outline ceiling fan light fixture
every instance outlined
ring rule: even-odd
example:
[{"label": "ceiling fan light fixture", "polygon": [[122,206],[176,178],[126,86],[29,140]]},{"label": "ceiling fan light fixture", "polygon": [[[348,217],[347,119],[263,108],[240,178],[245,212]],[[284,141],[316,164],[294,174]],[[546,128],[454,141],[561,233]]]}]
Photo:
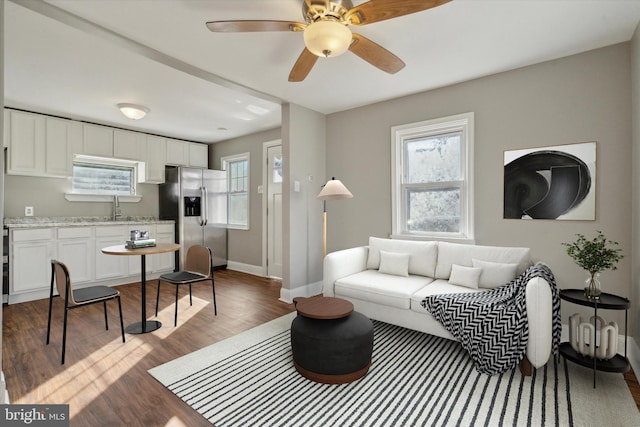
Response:
[{"label": "ceiling fan light fixture", "polygon": [[146,114],[150,111],[149,108],[139,105],[128,103],[119,103],[117,105],[123,115],[128,118],[133,120],[137,120],[141,119],[146,116]]},{"label": "ceiling fan light fixture", "polygon": [[322,20],[311,23],[304,31],[303,35],[306,48],[314,54],[320,57],[339,56],[348,50],[352,40],[352,34],[350,29],[345,25],[337,21],[331,20]]}]

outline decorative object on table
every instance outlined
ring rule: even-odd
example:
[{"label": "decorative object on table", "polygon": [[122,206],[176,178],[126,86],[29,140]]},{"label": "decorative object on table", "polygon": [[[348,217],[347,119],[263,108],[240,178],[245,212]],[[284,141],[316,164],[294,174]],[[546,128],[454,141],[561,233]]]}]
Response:
[{"label": "decorative object on table", "polygon": [[326,201],[329,200],[336,200],[353,198],[353,195],[340,180],[335,179],[333,176],[322,188],[321,192],[318,194],[317,198],[323,201],[323,257],[326,256],[326,234],[327,224]]},{"label": "decorative object on table", "polygon": [[569,331],[569,340],[572,347],[575,351],[581,354],[592,358],[595,357],[601,360],[608,360],[614,357],[617,353],[618,326],[616,322],[610,322],[607,324],[606,320],[599,316],[591,316],[586,323],[581,316],[576,313],[569,317],[570,328]]},{"label": "decorative object on table", "polygon": [[582,234],[577,233],[578,239],[572,243],[562,243],[567,249],[567,253],[577,264],[588,272],[585,289],[585,295],[590,298],[598,299],[602,292],[599,277],[600,272],[606,270],[616,270],[618,261],[622,259],[621,249],[616,247],[620,244],[606,238],[601,231],[597,231],[597,235],[593,239],[589,240]]},{"label": "decorative object on table", "polygon": [[504,151],[504,218],[521,219],[595,220],[596,158],[596,142],[517,150]]},{"label": "decorative object on table", "polygon": [[133,249],[147,247],[151,247],[156,246],[156,240],[149,237],[149,231],[131,230],[130,233],[130,240],[126,240],[126,247],[129,249]]}]

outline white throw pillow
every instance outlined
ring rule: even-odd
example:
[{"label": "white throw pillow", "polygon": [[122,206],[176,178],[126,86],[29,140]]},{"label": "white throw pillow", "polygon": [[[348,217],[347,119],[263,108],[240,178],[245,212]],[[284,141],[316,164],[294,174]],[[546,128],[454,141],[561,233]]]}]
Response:
[{"label": "white throw pillow", "polygon": [[410,255],[408,254],[384,251],[380,250],[380,263],[379,272],[392,275],[408,277],[408,271]]},{"label": "white throw pillow", "polygon": [[481,288],[493,288],[507,284],[515,278],[518,264],[499,263],[474,259],[471,260],[474,267],[478,267],[482,269],[482,273],[480,277],[479,286]]},{"label": "white throw pillow", "polygon": [[450,277],[448,281],[449,283],[466,287],[474,289],[478,289],[479,281],[482,272],[482,268],[468,267],[455,264],[452,264],[451,273]]}]

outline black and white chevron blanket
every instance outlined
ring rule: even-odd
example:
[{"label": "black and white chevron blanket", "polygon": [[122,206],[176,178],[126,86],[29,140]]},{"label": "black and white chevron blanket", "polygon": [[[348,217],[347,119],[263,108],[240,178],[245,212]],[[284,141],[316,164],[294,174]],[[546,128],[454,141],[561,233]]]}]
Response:
[{"label": "black and white chevron blanket", "polygon": [[505,372],[516,367],[525,354],[528,338],[528,326],[525,300],[526,286],[530,279],[540,276],[549,283],[552,293],[552,348],[553,354],[557,354],[560,341],[561,326],[559,293],[551,270],[545,264],[536,264],[510,282],[502,286],[482,292],[454,294],[433,295],[425,298],[421,303],[462,345],[474,361],[477,370],[482,373],[492,375]]}]

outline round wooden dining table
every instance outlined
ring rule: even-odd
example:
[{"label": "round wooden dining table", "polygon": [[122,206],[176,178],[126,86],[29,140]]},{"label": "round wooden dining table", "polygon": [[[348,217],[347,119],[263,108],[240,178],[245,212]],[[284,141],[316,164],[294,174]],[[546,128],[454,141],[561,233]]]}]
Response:
[{"label": "round wooden dining table", "polygon": [[126,332],[132,334],[142,334],[154,331],[158,329],[162,326],[161,322],[156,320],[147,320],[146,311],[146,255],[165,253],[178,251],[181,245],[173,243],[157,243],[156,246],[131,249],[127,248],[126,245],[119,245],[107,247],[101,249],[102,253],[111,255],[130,256],[141,256],[141,321],[131,324],[125,328]]}]

